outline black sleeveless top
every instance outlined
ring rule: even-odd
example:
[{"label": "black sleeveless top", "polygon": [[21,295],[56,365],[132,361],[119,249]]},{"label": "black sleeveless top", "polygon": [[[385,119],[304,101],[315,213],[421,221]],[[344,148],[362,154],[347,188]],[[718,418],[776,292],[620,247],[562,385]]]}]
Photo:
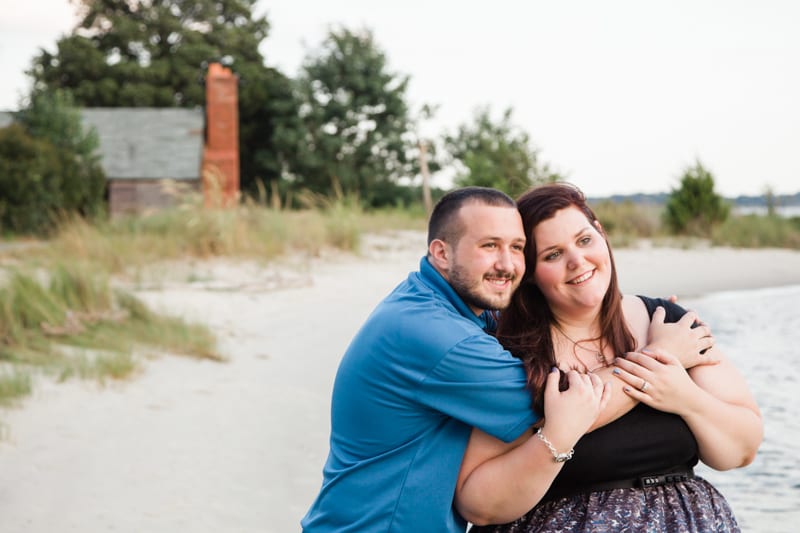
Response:
[{"label": "black sleeveless top", "polygon": [[[574,457],[565,463],[542,501],[559,496],[591,491],[591,485],[669,472],[675,469],[693,467],[698,461],[698,452],[696,440],[688,427],[681,417],[653,409],[641,402],[629,412],[618,419],[583,436],[575,446]],[[644,302],[651,317],[656,307],[660,305],[667,310],[665,322],[675,322],[686,312],[682,307],[665,300],[638,296]]]}]

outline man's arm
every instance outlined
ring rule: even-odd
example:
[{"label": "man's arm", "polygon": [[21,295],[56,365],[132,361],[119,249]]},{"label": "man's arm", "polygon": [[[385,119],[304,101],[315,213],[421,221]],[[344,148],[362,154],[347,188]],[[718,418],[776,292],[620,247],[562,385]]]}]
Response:
[{"label": "man's arm", "polygon": [[568,371],[569,387],[566,391],[558,391],[559,373],[555,368],[548,376],[545,391],[545,421],[538,436],[527,433],[512,443],[506,444],[474,428],[464,457],[456,488],[455,505],[461,515],[474,524],[505,523],[522,516],[542,498],[564,463],[556,461],[551,446],[558,454],[571,450],[607,403],[611,393],[610,386],[602,382],[598,376]]}]

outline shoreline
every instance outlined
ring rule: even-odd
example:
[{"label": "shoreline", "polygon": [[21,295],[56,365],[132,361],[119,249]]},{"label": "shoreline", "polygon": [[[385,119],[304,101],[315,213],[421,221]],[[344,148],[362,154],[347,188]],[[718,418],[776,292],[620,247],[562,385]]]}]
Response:
[{"label": "shoreline", "polygon": [[[120,532],[224,531],[281,533],[299,530],[299,522],[318,490],[328,445],[330,389],[341,354],[374,305],[411,271],[416,270],[426,247],[423,232],[397,232],[386,235],[367,235],[359,257],[332,251],[297,268],[285,263],[258,268],[223,260],[195,265],[219,278],[205,283],[174,282],[135,291],[151,307],[210,325],[218,335],[220,352],[229,358],[222,364],[167,355],[142,358],[142,371],[130,380],[103,385],[79,381],[56,383],[42,379],[32,396],[15,409],[0,408],[0,418],[6,425],[6,437],[0,440],[0,515],[7,530],[33,533],[112,530]],[[766,250],[640,248],[615,250],[623,291],[664,297],[674,293],[683,301],[714,292],[800,285],[800,251]],[[268,282],[283,272],[289,286]]]},{"label": "shoreline", "polygon": [[800,285],[800,251],[781,249],[742,249],[715,247],[690,249],[662,248],[616,249],[614,253],[623,292],[632,293],[646,291],[653,295],[663,295],[676,294],[680,297],[696,297],[717,292],[766,288],[794,285]]}]

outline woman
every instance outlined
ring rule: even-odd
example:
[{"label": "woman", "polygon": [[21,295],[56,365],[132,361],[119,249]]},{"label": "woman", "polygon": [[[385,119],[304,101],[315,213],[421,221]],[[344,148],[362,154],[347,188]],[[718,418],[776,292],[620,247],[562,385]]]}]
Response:
[{"label": "woman", "polygon": [[[472,532],[604,531],[740,531],[725,498],[706,481],[692,474],[698,459],[720,471],[750,464],[764,435],[760,413],[741,375],[716,347],[708,352],[719,364],[696,366],[686,371],[680,361],[668,353],[630,354],[648,343],[648,324],[659,305],[667,310],[667,321],[676,321],[684,311],[668,301],[620,295],[611,249],[602,229],[579,189],[561,182],[531,189],[517,200],[527,237],[525,277],[498,324],[498,338],[512,353],[526,362],[535,404],[545,413],[544,422],[527,446],[537,443],[539,449],[520,454],[521,441],[506,445],[474,429],[457,483],[456,508],[474,524],[508,524],[473,528]],[[612,422],[581,437],[567,414],[549,412],[547,398],[565,386],[559,372],[606,373],[610,367],[620,393],[632,400],[630,410]],[[499,472],[513,470],[515,461],[539,461],[538,479],[505,484]],[[519,519],[520,509],[531,509]]]}]

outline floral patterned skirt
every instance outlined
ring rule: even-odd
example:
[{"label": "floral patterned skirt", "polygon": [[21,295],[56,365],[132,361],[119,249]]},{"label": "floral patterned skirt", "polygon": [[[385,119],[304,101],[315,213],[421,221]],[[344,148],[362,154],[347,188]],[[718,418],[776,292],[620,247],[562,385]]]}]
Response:
[{"label": "floral patterned skirt", "polygon": [[636,533],[698,533],[739,533],[740,529],[726,500],[711,484],[698,476],[690,480],[643,489],[630,488],[601,491],[560,498],[541,503],[518,520],[507,524],[473,527],[469,533],[531,533],[535,532]]}]

